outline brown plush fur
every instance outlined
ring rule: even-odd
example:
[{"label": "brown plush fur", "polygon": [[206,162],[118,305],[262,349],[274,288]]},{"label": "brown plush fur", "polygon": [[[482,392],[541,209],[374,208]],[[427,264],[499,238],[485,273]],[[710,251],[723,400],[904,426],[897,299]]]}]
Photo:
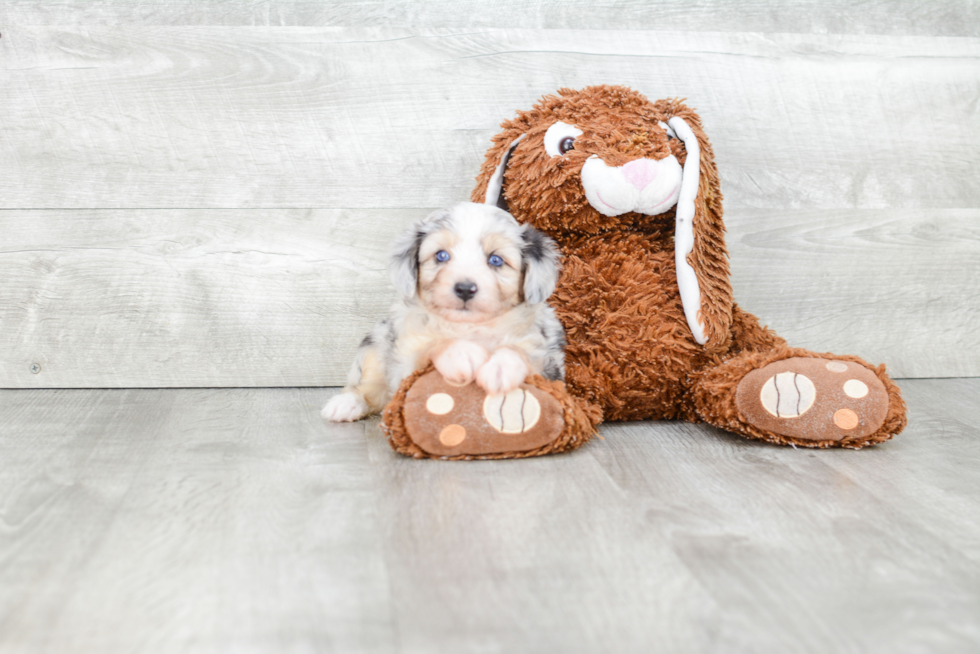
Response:
[{"label": "brown plush fur", "polygon": [[[512,152],[504,176],[503,194],[509,211],[520,221],[529,223],[553,236],[564,252],[564,268],[552,303],[567,332],[566,367],[569,392],[602,408],[605,420],[676,419],[705,422],[755,439],[813,447],[858,447],[886,440],[901,431],[905,424],[905,406],[897,387],[885,374],[883,365],[875,371],[889,393],[888,417],[877,432],[856,442],[794,439],[757,429],[735,408],[734,390],[747,372],[777,360],[793,357],[820,357],[868,364],[854,357],[817,354],[794,348],[736,305],[732,295],[722,213],[722,197],[713,152],[696,113],[678,100],[651,101],[624,86],[593,86],[578,91],[563,89],[502,124],[477,178],[472,201],[483,202],[489,180],[511,143],[524,133],[525,138]],[[579,176],[587,158],[597,154],[608,166],[619,166],[638,158],[661,159],[672,154],[683,164],[687,156],[682,141],[669,138],[657,124],[682,116],[696,136],[701,150],[699,187],[694,220],[695,244],[687,260],[696,272],[701,294],[701,317],[708,341],[702,346],[694,340],[686,321],[676,279],[673,238],[675,209],[657,217],[630,212],[613,218],[599,214],[588,202]],[[572,150],[559,157],[550,157],[543,146],[545,130],[558,120],[583,129]]]},{"label": "brown plush fur", "polygon": [[550,394],[558,400],[563,412],[564,426],[558,438],[544,446],[529,451],[507,452],[481,456],[467,455],[437,457],[421,449],[410,436],[406,427],[404,413],[408,391],[418,378],[432,370],[432,365],[412,374],[403,381],[395,395],[384,410],[381,426],[392,448],[401,454],[415,458],[437,458],[449,460],[501,459],[520,458],[565,452],[578,448],[590,440],[596,433],[595,426],[601,422],[601,411],[597,406],[575,400],[566,392],[564,384],[559,381],[550,381],[538,375],[529,376],[525,383]]}]

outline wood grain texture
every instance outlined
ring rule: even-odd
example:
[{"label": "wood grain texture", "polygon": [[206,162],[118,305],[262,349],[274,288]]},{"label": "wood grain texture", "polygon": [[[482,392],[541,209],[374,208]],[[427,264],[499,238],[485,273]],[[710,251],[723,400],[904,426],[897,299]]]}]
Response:
[{"label": "wood grain texture", "polygon": [[599,439],[572,454],[519,461],[454,463],[403,459],[390,450],[373,421],[325,426],[316,414],[331,390],[297,389],[0,391],[0,649],[9,654],[155,652],[705,652],[974,652],[980,650],[980,512],[980,436],[975,419],[980,380],[903,380],[911,424],[898,439],[861,452],[797,450],[750,442],[702,425],[665,422],[604,425]]},{"label": "wood grain texture", "polygon": [[435,0],[418,3],[410,0],[334,0],[328,3],[305,0],[278,0],[274,2],[254,2],[182,0],[64,0],[57,2],[30,0],[7,0],[0,8],[0,23],[19,25],[123,25],[140,27],[157,25],[298,26],[378,26],[467,28],[514,27],[549,29],[584,29],[782,32],[948,36],[980,36],[980,5],[970,0],[946,0],[923,3],[897,3],[884,0],[784,0],[775,4],[772,0],[661,0],[655,3],[642,0],[608,0],[602,3],[538,0],[532,3],[518,0]]},{"label": "wood grain texture", "polygon": [[13,27],[0,38],[0,114],[0,176],[4,181],[1,208],[253,208],[262,207],[395,208],[440,206],[465,196],[499,122],[561,86],[626,83],[654,97],[686,96],[700,112],[714,144],[728,208],[972,208],[980,206],[976,147],[980,134],[975,98],[980,94],[980,38],[574,30],[177,27]]},{"label": "wood grain texture", "polygon": [[[374,322],[386,314],[394,293],[384,271],[388,241],[427,210],[276,210],[172,210],[0,211],[0,260],[6,275],[0,289],[0,387],[322,386],[343,384],[358,342]],[[980,210],[912,211],[891,209],[827,212],[742,210],[727,213],[736,301],[796,345],[817,350],[859,354],[874,363],[886,362],[895,377],[980,376],[980,289]]]},{"label": "wood grain texture", "polygon": [[[687,95],[704,117],[722,171],[737,301],[799,346],[857,354],[889,365],[897,376],[980,375],[977,348],[977,224],[980,124],[976,117],[980,39],[950,37],[511,29],[169,26],[189,4],[62,4],[63,14],[40,4],[15,3],[4,10],[65,17],[61,27],[3,25],[0,40],[0,231],[5,280],[0,286],[0,387],[238,386],[339,384],[361,335],[385,310],[391,293],[381,273],[387,241],[411,219],[465,197],[498,122],[558,86],[625,82],[654,96]],[[82,11],[118,13],[120,26],[77,27]],[[202,4],[201,15],[251,15],[237,3]]]},{"label": "wood grain texture", "polygon": [[314,651],[392,651],[390,602],[372,476],[360,424],[326,437],[317,413],[318,393],[231,390],[220,394],[208,391],[53,391],[45,393],[5,392],[0,431],[3,529],[0,533],[0,651],[13,654],[33,652]]},{"label": "wood grain texture", "polygon": [[856,354],[876,365],[885,362],[891,375],[901,377],[980,376],[980,287],[980,210],[929,210],[773,211],[743,209],[725,212],[735,300],[795,346],[817,351]]},{"label": "wood grain texture", "polygon": [[0,212],[0,230],[6,235],[0,254],[6,276],[0,290],[1,387],[297,386],[343,384],[357,344],[373,322],[386,314],[394,293],[384,272],[388,242],[411,220],[425,213],[327,210],[137,210],[129,211],[64,211]]}]

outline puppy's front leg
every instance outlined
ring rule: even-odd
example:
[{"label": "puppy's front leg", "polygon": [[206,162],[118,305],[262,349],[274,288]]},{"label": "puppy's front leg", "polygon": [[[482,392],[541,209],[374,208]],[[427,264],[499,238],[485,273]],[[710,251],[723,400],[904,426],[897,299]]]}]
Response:
[{"label": "puppy's front leg", "polygon": [[331,398],[321,411],[321,418],[333,422],[346,422],[359,420],[370,413],[370,409],[362,395],[352,391],[346,391]]},{"label": "puppy's front leg", "polygon": [[332,422],[355,421],[382,409],[387,400],[387,387],[382,352],[378,349],[377,342],[383,342],[387,322],[383,322],[378,324],[372,333],[363,340],[348,377],[348,383],[343,392],[331,398],[321,412],[322,418]]},{"label": "puppy's front leg", "polygon": [[487,361],[489,357],[486,349],[474,342],[460,339],[451,342],[444,350],[433,358],[433,365],[445,379],[452,384],[465,385],[473,381],[478,371]]},{"label": "puppy's front leg", "polygon": [[495,351],[489,359],[479,370],[476,378],[478,385],[484,389],[488,394],[506,393],[518,387],[527,377],[530,371],[529,367],[524,357],[513,349],[504,347]]}]

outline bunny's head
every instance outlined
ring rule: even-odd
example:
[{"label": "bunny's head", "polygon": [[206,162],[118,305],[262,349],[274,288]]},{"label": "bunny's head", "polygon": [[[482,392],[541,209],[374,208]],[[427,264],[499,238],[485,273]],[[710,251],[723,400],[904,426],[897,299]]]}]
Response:
[{"label": "bunny's head", "polygon": [[676,99],[650,102],[645,96],[623,86],[593,86],[580,90],[562,89],[502,124],[503,131],[495,137],[480,172],[471,200],[503,206],[521,222],[529,223],[554,237],[560,245],[570,240],[626,230],[673,235],[678,285],[686,316],[694,338],[700,343],[726,343],[731,322],[732,300],[722,218],[721,196],[713,154],[696,113]]}]

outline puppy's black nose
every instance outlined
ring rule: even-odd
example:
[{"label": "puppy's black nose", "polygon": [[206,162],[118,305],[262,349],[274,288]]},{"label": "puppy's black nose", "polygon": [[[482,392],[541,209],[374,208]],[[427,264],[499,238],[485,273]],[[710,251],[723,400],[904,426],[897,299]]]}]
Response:
[{"label": "puppy's black nose", "polygon": [[477,284],[467,281],[455,283],[454,290],[456,295],[465,302],[475,296],[478,290]]}]

